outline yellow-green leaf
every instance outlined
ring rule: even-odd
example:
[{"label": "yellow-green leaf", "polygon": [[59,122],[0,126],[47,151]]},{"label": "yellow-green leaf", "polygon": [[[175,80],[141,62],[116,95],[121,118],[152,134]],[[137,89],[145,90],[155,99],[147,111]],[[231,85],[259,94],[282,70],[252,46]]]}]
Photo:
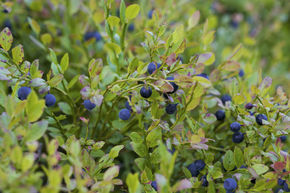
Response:
[{"label": "yellow-green leaf", "polygon": [[48,33],[43,34],[41,36],[41,40],[43,43],[43,44],[47,45],[51,43],[52,39],[51,35]]},{"label": "yellow-green leaf", "polygon": [[28,18],[28,20],[29,24],[34,32],[38,35],[40,32],[40,26],[39,25],[34,19]]},{"label": "yellow-green leaf", "polygon": [[45,101],[43,99],[39,100],[36,93],[32,90],[28,97],[26,107],[26,112],[28,119],[29,122],[33,122],[38,120],[41,116],[43,112],[45,105]]},{"label": "yellow-green leaf", "polygon": [[118,25],[120,21],[120,18],[115,16],[109,16],[107,20],[111,28],[112,28]]},{"label": "yellow-green leaf", "polygon": [[191,17],[189,18],[188,23],[188,28],[187,29],[189,30],[197,25],[199,21],[200,17],[200,11],[195,11]]},{"label": "yellow-green leaf", "polygon": [[17,64],[19,64],[23,61],[24,57],[24,53],[23,46],[21,45],[19,45],[17,46],[12,49],[12,53],[13,61]]},{"label": "yellow-green leaf", "polygon": [[129,6],[126,8],[125,14],[126,18],[126,19],[131,20],[129,19],[134,19],[138,14],[140,10],[140,6],[137,4],[133,4]]},{"label": "yellow-green leaf", "polygon": [[6,28],[3,28],[5,29],[1,31],[0,36],[0,45],[5,51],[9,51],[11,47],[13,41],[13,37],[11,32],[7,26]]},{"label": "yellow-green leaf", "polygon": [[67,52],[62,58],[60,64],[63,74],[67,69],[69,64],[69,56]]},{"label": "yellow-green leaf", "polygon": [[202,39],[203,43],[203,44],[208,45],[213,42],[214,38],[215,31],[211,31],[203,35]]}]

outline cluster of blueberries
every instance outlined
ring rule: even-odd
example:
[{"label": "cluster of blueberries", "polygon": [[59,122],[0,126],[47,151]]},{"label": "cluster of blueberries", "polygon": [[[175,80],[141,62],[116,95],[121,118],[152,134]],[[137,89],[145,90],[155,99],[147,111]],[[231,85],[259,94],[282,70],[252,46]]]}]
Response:
[{"label": "cluster of blueberries", "polygon": [[[24,87],[19,88],[18,93],[18,98],[23,101],[24,100],[26,100],[31,91],[31,88],[27,87],[24,86]],[[49,93],[45,95],[45,98],[44,96],[46,106],[49,107],[53,106],[56,102],[56,99],[54,95]]]},{"label": "cluster of blueberries", "polygon": [[[282,186],[282,189],[286,192],[290,192],[290,190],[286,181],[287,180],[284,180],[280,178],[278,180],[278,184],[281,188]],[[280,188],[276,191],[279,192]]]}]

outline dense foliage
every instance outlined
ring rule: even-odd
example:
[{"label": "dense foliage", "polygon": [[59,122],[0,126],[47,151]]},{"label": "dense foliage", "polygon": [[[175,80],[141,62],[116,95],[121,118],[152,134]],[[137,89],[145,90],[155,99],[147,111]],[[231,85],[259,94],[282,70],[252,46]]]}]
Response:
[{"label": "dense foliage", "polygon": [[[289,192],[290,169],[289,142],[289,103],[287,86],[289,77],[289,26],[290,21],[287,1],[232,1],[228,0],[214,1],[157,0],[152,3],[148,1],[78,0],[23,0],[1,3],[3,12],[0,18],[3,24],[0,37],[0,191],[5,192],[39,192],[44,193],[67,192],[137,192],[221,192]],[[269,29],[267,24],[279,25]],[[273,74],[273,80],[264,74]],[[268,40],[270,36],[278,39]],[[259,18],[254,12],[260,13]]]}]

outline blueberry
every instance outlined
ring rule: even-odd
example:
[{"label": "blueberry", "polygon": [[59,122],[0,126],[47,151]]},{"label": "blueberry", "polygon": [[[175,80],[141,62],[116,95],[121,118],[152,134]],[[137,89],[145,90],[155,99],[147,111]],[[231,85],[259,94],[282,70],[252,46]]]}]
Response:
[{"label": "blueberry", "polygon": [[166,112],[167,114],[171,114],[175,113],[176,109],[177,111],[177,105],[179,104],[168,104],[166,107]]},{"label": "blueberry", "polygon": [[84,100],[83,104],[84,106],[87,110],[91,110],[95,108],[96,106],[97,105],[93,103],[89,100]]},{"label": "blueberry", "polygon": [[227,178],[224,182],[224,188],[228,191],[234,191],[237,187],[237,183],[235,179],[231,178]]},{"label": "blueberry", "polygon": [[153,9],[149,11],[148,14],[148,18],[151,19],[152,19],[153,14],[154,10]]},{"label": "blueberry", "polygon": [[126,101],[125,106],[129,111],[132,111],[132,108],[128,101]]},{"label": "blueberry", "polygon": [[280,178],[278,180],[278,184],[279,186],[283,186],[285,182],[286,181]]},{"label": "blueberry", "polygon": [[8,27],[11,31],[12,29],[12,24],[10,20],[8,19],[6,19],[3,23],[3,28]]},{"label": "blueberry", "polygon": [[198,76],[208,79],[209,79],[208,75],[205,73],[202,73],[200,74],[195,75]]},{"label": "blueberry", "polygon": [[207,175],[203,175],[201,178],[202,184],[202,186],[207,187],[208,186],[208,182],[206,176]]},{"label": "blueberry", "polygon": [[152,180],[151,185],[154,189],[156,192],[157,190],[157,182],[155,181],[153,181]]},{"label": "blueberry", "polygon": [[246,109],[251,109],[255,106],[251,103],[247,103],[245,106]]},{"label": "blueberry", "polygon": [[146,90],[146,87],[142,87],[140,90],[140,95],[144,98],[148,98],[152,95],[152,91],[151,87],[148,87]]},{"label": "blueberry", "polygon": [[232,137],[232,141],[235,143],[241,143],[244,139],[244,133],[239,132],[235,132],[237,133],[234,133]]},{"label": "blueberry", "polygon": [[157,64],[157,68],[156,65],[154,62],[152,62],[150,63],[149,64],[147,68],[147,72],[150,74],[154,73],[158,67],[158,70],[161,66],[158,62]]},{"label": "blueberry", "polygon": [[239,168],[244,169],[248,168],[246,167],[248,166],[243,165]]},{"label": "blueberry", "polygon": [[256,182],[256,178],[254,178],[249,181],[253,184],[257,183]]},{"label": "blueberry", "polygon": [[290,192],[290,190],[286,181],[285,182],[283,185],[283,190],[286,192]]},{"label": "blueberry", "polygon": [[219,119],[220,121],[225,119],[225,112],[222,110],[218,110],[215,114],[215,115],[218,121]]},{"label": "blueberry", "polygon": [[262,114],[258,114],[256,117],[256,121],[259,125],[263,125],[263,124],[262,120],[266,120],[267,121],[268,120],[266,115]]},{"label": "blueberry", "polygon": [[236,122],[234,122],[230,125],[231,131],[236,132],[238,132],[239,131],[241,127],[240,123]]},{"label": "blueberry", "polygon": [[119,118],[123,120],[128,120],[130,118],[131,114],[129,110],[127,109],[121,109],[119,113]]},{"label": "blueberry", "polygon": [[144,84],[144,82],[142,81],[137,81],[137,84]]},{"label": "blueberry", "polygon": [[134,24],[132,22],[128,27],[128,31],[131,32],[133,32],[135,28]]},{"label": "blueberry", "polygon": [[280,136],[280,140],[283,142],[286,142],[287,140],[287,136],[285,134],[284,136]]},{"label": "blueberry", "polygon": [[52,94],[47,94],[45,97],[45,103],[47,107],[50,107],[54,105],[56,101],[56,99],[54,95]]},{"label": "blueberry", "polygon": [[175,150],[175,148],[173,146],[172,149],[168,149],[168,151],[172,154],[174,154]]},{"label": "blueberry", "polygon": [[190,172],[193,177],[197,177],[199,174],[199,170],[197,170],[195,163],[191,163],[191,164],[187,166],[187,168]]},{"label": "blueberry", "polygon": [[27,87],[21,87],[20,89],[19,87],[18,94],[18,98],[23,101],[23,100],[27,99],[27,98],[31,91],[31,88]]},{"label": "blueberry", "polygon": [[239,74],[240,77],[243,77],[244,75],[244,70],[242,69],[240,69]]},{"label": "blueberry", "polygon": [[196,160],[194,163],[197,170],[200,171],[204,169],[205,165],[204,161],[202,160]]},{"label": "blueberry", "polygon": [[[174,89],[172,92],[168,92],[168,94],[172,94],[176,92],[177,91],[179,87],[176,83],[172,82],[170,82],[170,83]],[[166,80],[174,80],[174,77],[167,77]]]},{"label": "blueberry", "polygon": [[231,101],[232,99],[230,95],[226,94],[222,96],[221,99],[224,105],[225,105],[227,101]]},{"label": "blueberry", "polygon": [[102,38],[102,37],[99,32],[95,31],[91,31],[93,32],[87,32],[84,36],[85,41],[89,40],[90,39],[95,38],[96,41],[100,41]]},{"label": "blueberry", "polygon": [[237,21],[232,20],[230,23],[231,27],[234,27],[232,28],[237,29],[239,26],[239,22]]}]

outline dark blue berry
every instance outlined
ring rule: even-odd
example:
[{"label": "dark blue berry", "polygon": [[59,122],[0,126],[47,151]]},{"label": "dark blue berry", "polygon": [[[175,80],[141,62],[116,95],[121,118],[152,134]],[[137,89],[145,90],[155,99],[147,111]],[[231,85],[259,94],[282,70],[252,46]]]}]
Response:
[{"label": "dark blue berry", "polygon": [[290,192],[290,190],[286,181],[285,182],[283,185],[283,190],[286,192]]},{"label": "dark blue berry", "polygon": [[245,106],[246,109],[251,109],[255,106],[251,103],[247,103]]},{"label": "dark blue berry", "polygon": [[21,87],[20,89],[19,87],[18,94],[18,98],[21,100],[26,100],[31,91],[31,88],[27,87]]},{"label": "dark blue berry", "polygon": [[153,62],[149,63],[149,64],[147,68],[147,72],[150,74],[154,73],[155,72],[158,67],[158,70],[161,66],[158,62],[156,67],[156,64]]},{"label": "dark blue berry", "polygon": [[154,10],[150,10],[148,13],[148,18],[151,19],[152,19],[153,14]]},{"label": "dark blue berry", "polygon": [[226,94],[222,96],[221,99],[224,105],[225,104],[226,104],[227,101],[231,101],[232,99],[230,95]]},{"label": "dark blue berry", "polygon": [[234,27],[232,28],[237,29],[239,26],[239,22],[237,21],[232,20],[230,23],[231,27]]},{"label": "dark blue berry", "polygon": [[174,154],[175,150],[175,148],[173,146],[172,149],[168,149],[168,151],[172,154]]},{"label": "dark blue berry", "polygon": [[198,76],[208,79],[209,79],[208,75],[205,73],[202,73],[200,74],[195,75]]},{"label": "dark blue berry", "polygon": [[234,191],[237,187],[237,183],[235,179],[231,178],[227,178],[224,182],[224,188],[228,191]]},{"label": "dark blue berry", "polygon": [[151,185],[154,189],[155,191],[159,190],[157,188],[157,182],[156,181],[152,181],[151,184]]},{"label": "dark blue berry", "polygon": [[244,169],[242,168],[246,169],[248,167],[244,165],[243,165],[239,168]]},{"label": "dark blue berry", "polygon": [[278,180],[278,184],[279,186],[283,186],[285,182],[286,181],[280,178]]},{"label": "dark blue berry", "polygon": [[100,41],[102,38],[102,37],[99,32],[95,31],[91,31],[93,32],[87,32],[84,36],[85,41],[89,40],[90,39],[95,38],[96,41]]},{"label": "dark blue berry", "polygon": [[128,31],[131,32],[133,32],[135,28],[134,24],[132,22],[128,27]]},{"label": "dark blue berry", "polygon": [[199,171],[203,170],[205,166],[205,162],[202,160],[196,160],[194,163],[197,170]]},{"label": "dark blue berry", "polygon": [[47,94],[45,97],[45,103],[47,107],[50,107],[54,105],[56,101],[56,99],[54,95],[52,94]]},{"label": "dark blue berry", "polygon": [[89,100],[84,100],[83,104],[84,106],[87,110],[91,110],[95,108],[96,106],[97,105],[93,103]]},{"label": "dark blue berry", "polygon": [[130,118],[131,114],[129,110],[127,109],[121,109],[119,113],[119,118],[123,120],[128,120]]},{"label": "dark blue berry", "polygon": [[243,77],[244,75],[244,70],[242,69],[240,69],[239,74],[240,77]]},{"label": "dark blue berry", "polygon": [[[172,94],[176,92],[177,91],[179,87],[176,83],[172,82],[169,83],[172,85],[172,86],[174,90],[172,92],[168,92],[168,94]],[[174,77],[167,77],[166,80],[174,80]]]},{"label": "dark blue berry", "polygon": [[280,136],[280,139],[282,142],[286,142],[287,138],[287,136],[285,134],[284,136]]},{"label": "dark blue berry", "polygon": [[125,106],[129,111],[132,111],[132,108],[128,101],[126,101]]},{"label": "dark blue berry", "polygon": [[225,112],[222,110],[218,110],[215,114],[215,115],[218,121],[219,119],[220,121],[225,119]]},{"label": "dark blue berry", "polygon": [[177,111],[177,105],[179,104],[168,104],[166,107],[166,112],[167,114],[171,114],[175,113],[176,109]]},{"label": "dark blue berry", "polygon": [[234,133],[232,137],[232,141],[235,143],[241,143],[244,139],[244,133],[239,132],[235,132],[237,133]]},{"label": "dark blue berry", "polygon": [[191,163],[191,164],[187,166],[187,168],[190,172],[193,177],[197,177],[199,174],[199,170],[197,170],[195,163]]},{"label": "dark blue berry", "polygon": [[6,19],[3,23],[3,28],[8,27],[11,31],[12,29],[12,24],[10,20]]},{"label": "dark blue berry", "polygon": [[208,186],[208,182],[206,176],[207,175],[203,175],[201,178],[202,184],[202,186],[207,187]]},{"label": "dark blue berry", "polygon": [[258,114],[256,117],[256,121],[259,125],[263,125],[263,124],[262,120],[266,120],[267,121],[268,120],[266,115],[262,114]]},{"label": "dark blue berry", "polygon": [[231,131],[236,132],[238,132],[239,131],[241,127],[240,123],[236,122],[234,122],[230,125]]},{"label": "dark blue berry", "polygon": [[140,95],[144,98],[148,98],[152,95],[152,91],[151,87],[148,87],[146,90],[146,87],[142,87],[140,90]]}]

